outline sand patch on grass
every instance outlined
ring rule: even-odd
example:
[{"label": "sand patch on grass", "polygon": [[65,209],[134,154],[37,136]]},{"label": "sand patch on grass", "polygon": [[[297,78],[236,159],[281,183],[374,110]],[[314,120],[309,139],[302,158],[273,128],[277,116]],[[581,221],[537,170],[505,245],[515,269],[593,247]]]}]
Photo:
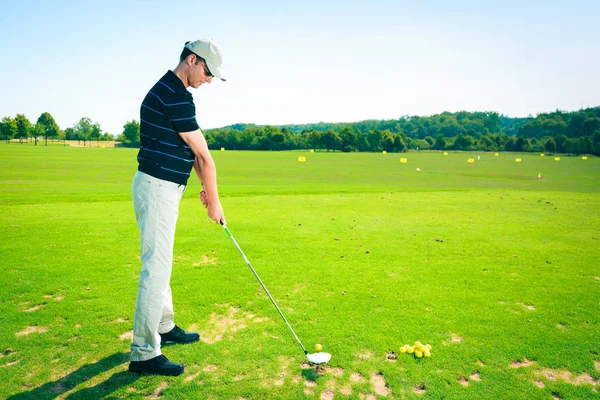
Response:
[{"label": "sand patch on grass", "polygon": [[133,338],[133,330],[126,332],[120,335],[120,340],[132,340]]},{"label": "sand patch on grass", "polygon": [[510,366],[513,368],[527,367],[531,366],[534,362],[526,359],[522,360],[516,360],[511,363]]},{"label": "sand patch on grass", "polygon": [[461,343],[463,340],[464,339],[460,336],[456,334],[451,334],[451,338],[443,342],[444,345],[449,345],[455,343]]},{"label": "sand patch on grass", "polygon": [[352,389],[350,385],[348,384],[343,387],[342,388],[340,391],[344,396],[350,396],[352,393]]},{"label": "sand patch on grass", "polygon": [[217,370],[218,369],[217,365],[210,364],[203,368],[204,373],[205,372],[213,372]]},{"label": "sand patch on grass", "polygon": [[331,374],[337,377],[339,377],[343,375],[344,371],[342,368],[336,367],[330,367],[326,366],[324,370],[324,373],[327,374]]},{"label": "sand patch on grass", "polygon": [[16,332],[15,335],[19,337],[21,336],[28,335],[32,333],[46,333],[49,329],[45,327],[33,326],[29,326],[23,330],[19,332]]},{"label": "sand patch on grass", "polygon": [[358,372],[353,372],[350,377],[350,381],[354,383],[360,383],[365,381],[365,378]]},{"label": "sand patch on grass", "polygon": [[210,258],[206,255],[203,255],[203,260],[192,264],[193,266],[208,265],[216,265],[216,258]]},{"label": "sand patch on grass", "polygon": [[457,377],[457,381],[464,387],[468,386],[469,385],[469,381],[466,377],[462,377],[462,376],[458,378]]},{"label": "sand patch on grass", "polygon": [[544,382],[539,380],[536,380],[532,382],[539,388],[543,388],[541,389],[545,388],[545,386]]},{"label": "sand patch on grass", "polygon": [[52,299],[56,301],[60,301],[64,299],[64,296],[58,295],[54,296],[56,295],[46,294],[48,295],[44,295],[43,298],[48,299]]},{"label": "sand patch on grass", "polygon": [[535,371],[535,374],[543,377],[551,381],[555,381],[560,380],[576,386],[585,385],[599,386],[599,381],[591,376],[587,373],[583,373],[579,375],[567,370],[552,370],[547,368],[540,371]]},{"label": "sand patch on grass", "polygon": [[128,318],[119,318],[115,320],[114,319],[113,323],[122,323],[129,322]]},{"label": "sand patch on grass", "polygon": [[335,396],[335,392],[332,390],[326,390],[322,392],[320,398],[322,400],[333,400]]},{"label": "sand patch on grass", "polygon": [[485,364],[482,360],[478,360],[477,364],[480,366],[483,366],[481,367],[485,366]]},{"label": "sand patch on grass", "polygon": [[277,386],[281,386],[283,385],[285,381],[285,377],[289,375],[288,369],[289,365],[293,360],[293,358],[287,358],[283,356],[280,356],[278,360],[279,360],[280,366],[280,370],[278,374],[278,378],[274,381],[274,385]]},{"label": "sand patch on grass", "polygon": [[233,338],[234,333],[239,330],[245,328],[252,323],[259,323],[269,319],[257,317],[253,314],[242,310],[240,308],[232,307],[226,304],[219,307],[223,309],[213,313],[212,313],[206,329],[201,334],[201,340],[210,344],[221,340],[226,337]]},{"label": "sand patch on grass", "polygon": [[190,375],[185,378],[184,379],[185,382],[189,382],[197,378],[200,373],[201,372],[197,372],[197,373]]},{"label": "sand patch on grass", "polygon": [[315,387],[317,385],[316,381],[312,380],[305,380],[305,382],[304,383],[306,387]]},{"label": "sand patch on grass", "polygon": [[153,392],[150,396],[144,398],[153,399],[158,399],[160,398],[162,394],[161,393],[164,389],[168,387],[169,384],[166,382],[162,382]]},{"label": "sand patch on grass", "polygon": [[561,400],[562,398],[558,393],[554,392],[552,392],[551,395],[553,399],[557,400]]},{"label": "sand patch on grass", "polygon": [[533,305],[529,305],[524,303],[518,302],[514,304],[516,304],[521,306],[525,309],[529,311],[535,311],[536,309]]},{"label": "sand patch on grass", "polygon": [[470,379],[470,380],[475,381],[481,381],[481,378],[478,372],[475,372],[471,374]]},{"label": "sand patch on grass", "polygon": [[359,358],[364,359],[370,359],[374,353],[370,351],[367,351],[367,352],[360,354],[359,353]]},{"label": "sand patch on grass", "polygon": [[397,360],[397,356],[394,351],[392,351],[386,350],[386,360],[389,361],[395,362]]},{"label": "sand patch on grass", "polygon": [[23,360],[21,359],[20,359],[13,361],[5,363],[7,364],[0,365],[0,368],[7,367],[9,367],[18,363]]},{"label": "sand patch on grass", "polygon": [[39,304],[37,305],[36,305],[25,310],[23,311],[26,312],[33,312],[39,309],[45,305],[43,304]]},{"label": "sand patch on grass", "polygon": [[391,391],[387,385],[385,378],[383,374],[383,373],[380,372],[375,374],[371,374],[371,379],[372,389],[379,395],[385,397],[389,394],[391,393]]},{"label": "sand patch on grass", "polygon": [[565,325],[561,323],[557,323],[556,327],[559,329],[565,329]]}]

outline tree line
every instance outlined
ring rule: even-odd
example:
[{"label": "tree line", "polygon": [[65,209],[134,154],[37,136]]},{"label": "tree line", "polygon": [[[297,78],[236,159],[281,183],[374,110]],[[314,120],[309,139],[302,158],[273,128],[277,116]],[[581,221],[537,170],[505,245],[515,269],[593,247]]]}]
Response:
[{"label": "tree line", "polygon": [[63,130],[59,127],[54,118],[49,112],[43,112],[35,122],[30,121],[24,114],[17,114],[14,118],[10,117],[3,117],[0,123],[0,139],[9,142],[14,139],[18,139],[20,142],[32,140],[37,146],[38,141],[43,140],[47,146],[48,140],[75,140],[79,142],[83,141],[84,145],[89,141],[119,141],[132,145],[139,142],[139,124],[135,121],[130,121],[126,123],[121,134],[115,135],[102,131],[100,124],[87,117],[82,118],[72,126]]},{"label": "tree line", "polygon": [[[239,124],[204,131],[209,148],[214,149],[224,148],[234,150],[276,150],[313,149],[325,151],[360,152],[404,152],[410,149],[428,150],[493,151],[565,153],[600,155],[600,106],[572,112],[560,111],[539,114],[535,117],[512,118],[493,112],[445,112],[431,116],[405,116],[392,120],[369,120],[352,123],[319,123],[273,126],[269,125]],[[38,138],[53,138],[82,141],[95,140],[118,140],[128,146],[136,147],[140,144],[139,122],[132,120],[124,124],[122,132],[117,136],[102,132],[100,125],[84,117],[71,127],[62,131],[49,113],[43,113],[33,125],[22,113],[13,118],[4,117],[0,125],[0,137],[6,140],[34,138],[37,143]]]}]

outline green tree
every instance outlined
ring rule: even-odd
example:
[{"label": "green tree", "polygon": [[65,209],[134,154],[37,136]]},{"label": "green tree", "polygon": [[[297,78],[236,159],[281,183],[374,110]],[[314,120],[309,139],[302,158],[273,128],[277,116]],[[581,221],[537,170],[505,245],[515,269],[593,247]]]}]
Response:
[{"label": "green tree", "polygon": [[43,131],[43,135],[45,138],[46,145],[47,147],[48,138],[54,138],[58,137],[60,133],[60,129],[58,125],[55,120],[50,113],[44,111],[37,120],[37,124],[41,125]]},{"label": "green tree", "polygon": [[338,134],[333,131],[334,130],[329,129],[329,130],[324,131],[321,136],[321,143],[322,147],[326,149],[328,151],[337,149],[341,143],[341,140]]},{"label": "green tree", "polygon": [[89,134],[89,139],[90,141],[94,140],[98,141],[101,139],[102,135],[102,131],[100,125],[97,123],[93,123],[95,124],[92,124],[90,133]]},{"label": "green tree", "polygon": [[453,148],[457,150],[466,150],[464,151],[472,150],[475,141],[474,140],[472,136],[468,135],[459,134],[456,138],[453,145]]},{"label": "green tree", "polygon": [[4,139],[9,143],[12,138],[16,136],[17,132],[17,127],[15,119],[8,117],[4,117],[0,123],[0,134],[3,140]]},{"label": "green tree", "polygon": [[15,119],[17,130],[15,137],[22,143],[23,139],[27,139],[30,135],[31,129],[31,123],[25,115],[21,114],[17,114]]},{"label": "green tree", "polygon": [[339,136],[341,140],[341,150],[344,152],[351,152],[355,150],[357,140],[356,135],[354,131],[350,126],[346,126],[340,131]]},{"label": "green tree", "polygon": [[34,138],[34,144],[37,145],[38,138],[44,136],[44,126],[41,124],[36,122],[36,123],[31,126],[30,135],[30,136]]},{"label": "green tree", "polygon": [[549,153],[553,153],[556,152],[557,147],[554,138],[550,137],[546,142],[544,145],[544,149]]},{"label": "green tree", "polygon": [[270,139],[274,146],[276,150],[280,150],[282,142],[283,143],[285,139],[285,138],[284,134],[280,131],[279,130],[271,134]]},{"label": "green tree", "polygon": [[140,142],[140,125],[138,121],[133,120],[125,123],[123,127],[123,135],[125,139],[125,143],[130,145],[130,147],[139,146]]},{"label": "green tree", "polygon": [[592,138],[592,148],[591,153],[597,156],[600,156],[600,128],[593,133]]},{"label": "green tree", "polygon": [[316,149],[320,147],[321,140],[320,135],[321,137],[321,133],[318,131],[312,130],[307,133],[308,142],[311,148]]},{"label": "green tree", "polygon": [[444,150],[446,147],[446,138],[444,135],[440,134],[436,137],[433,147],[433,149],[438,150]]},{"label": "green tree", "polygon": [[91,135],[93,130],[94,124],[90,118],[84,117],[79,120],[73,127],[73,131],[77,141],[83,140],[85,146]]}]

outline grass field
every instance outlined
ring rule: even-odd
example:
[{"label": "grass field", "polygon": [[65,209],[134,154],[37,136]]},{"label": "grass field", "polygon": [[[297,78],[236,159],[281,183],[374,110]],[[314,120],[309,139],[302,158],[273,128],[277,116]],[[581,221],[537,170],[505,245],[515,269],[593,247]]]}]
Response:
[{"label": "grass field", "polygon": [[[136,169],[136,150],[0,144],[0,316],[0,398],[29,399],[165,398],[170,399],[366,399],[385,398],[503,399],[600,398],[600,159],[513,154],[454,153],[360,154],[289,152],[213,152],[218,169],[221,198],[230,229],[302,341],[310,350],[318,342],[334,357],[321,371],[306,365],[304,355],[222,228],[208,220],[197,196],[200,186],[193,177],[180,206],[172,284],[177,325],[201,332],[201,343],[164,348],[169,359],[186,364],[186,373],[174,378],[130,374],[126,369],[139,270],[139,238],[130,197],[131,180]],[[402,346],[418,341],[433,345],[431,358],[419,359],[398,352]],[[297,156],[306,156],[307,163],[298,163]]]}]

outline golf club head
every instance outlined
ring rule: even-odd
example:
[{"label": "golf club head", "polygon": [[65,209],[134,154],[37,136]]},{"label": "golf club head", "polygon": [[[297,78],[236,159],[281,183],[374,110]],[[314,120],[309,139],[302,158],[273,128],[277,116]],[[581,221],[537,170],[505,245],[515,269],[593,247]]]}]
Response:
[{"label": "golf club head", "polygon": [[307,354],[306,353],[308,361],[315,364],[320,364],[327,363],[331,358],[331,354],[322,352],[317,352],[319,353]]}]

